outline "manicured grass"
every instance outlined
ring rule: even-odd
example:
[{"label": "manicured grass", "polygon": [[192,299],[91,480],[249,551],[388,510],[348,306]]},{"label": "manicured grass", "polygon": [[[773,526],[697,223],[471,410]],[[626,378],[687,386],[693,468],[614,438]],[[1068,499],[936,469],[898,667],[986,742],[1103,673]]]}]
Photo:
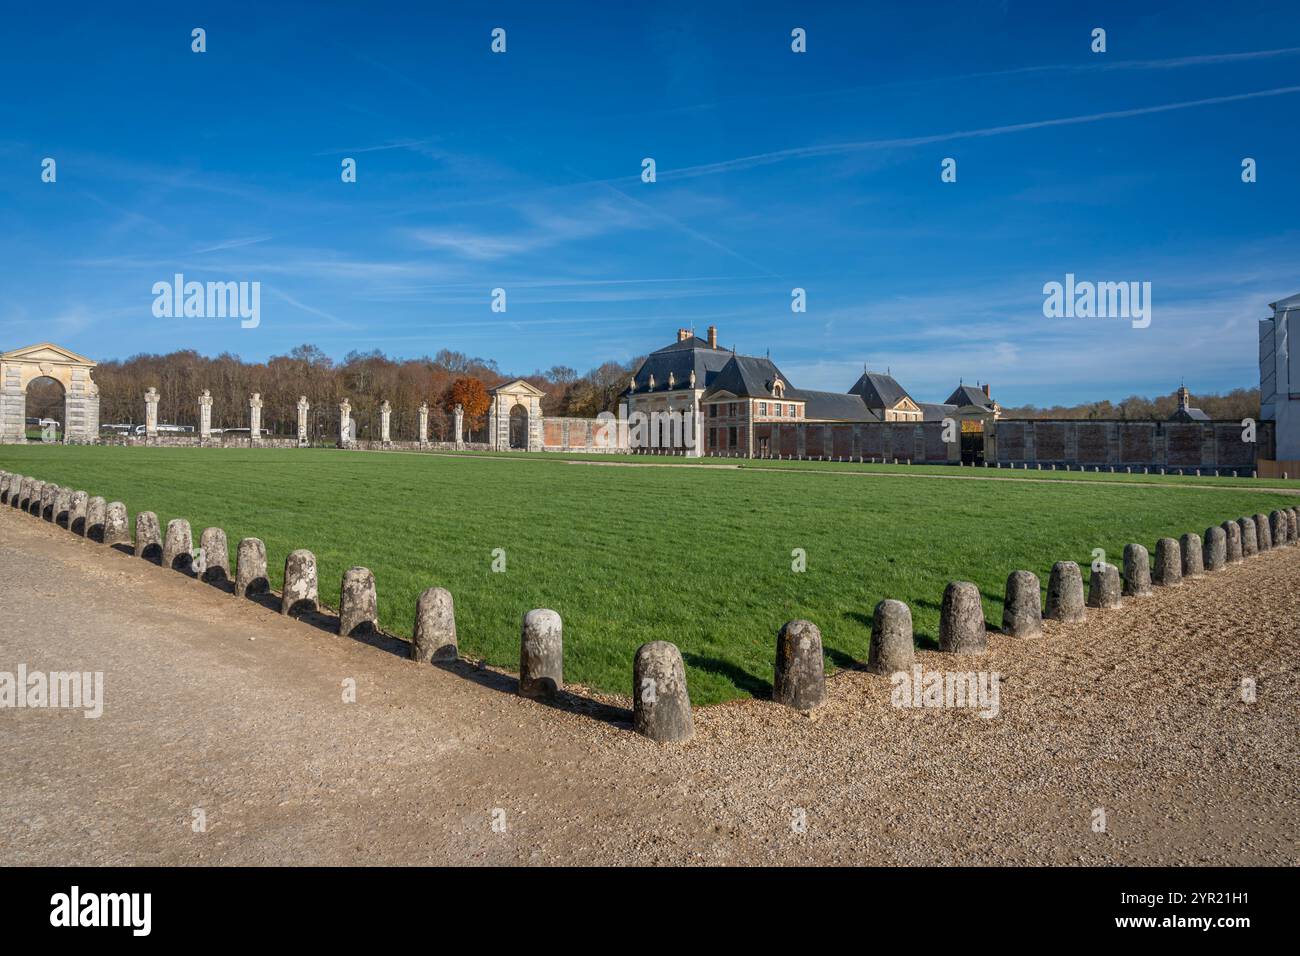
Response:
[{"label": "manicured grass", "polygon": [[[294,548],[313,549],[320,563],[322,600],[335,607],[341,575],[350,566],[368,566],[377,576],[381,626],[409,637],[417,595],[427,586],[447,586],[455,597],[462,653],[516,670],[521,616],[532,607],[552,607],[564,617],[566,679],[609,691],[630,693],[632,656],[640,643],[661,638],[678,644],[686,660],[692,700],[699,705],[770,692],[776,631],[787,619],[809,618],[822,628],[829,664],[842,666],[867,658],[871,609],[884,597],[909,603],[920,645],[936,640],[939,603],[948,580],[970,580],[980,585],[989,624],[1000,625],[1002,591],[1008,572],[1025,567],[1045,581],[1053,561],[1071,558],[1086,567],[1098,546],[1119,565],[1124,544],[1135,540],[1154,552],[1155,540],[1297,501],[1257,487],[1212,489],[1183,483],[1081,484],[870,477],[825,470],[596,467],[557,460],[302,450],[212,450],[60,446],[0,446],[0,467],[123,501],[131,512],[154,510],[164,526],[174,516],[190,520],[196,541],[204,526],[223,526],[233,551],[241,536],[261,537],[268,547],[273,583],[278,588],[285,555]],[[792,550],[806,551],[807,571],[792,572]],[[491,571],[495,548],[506,552],[506,572]]]}]

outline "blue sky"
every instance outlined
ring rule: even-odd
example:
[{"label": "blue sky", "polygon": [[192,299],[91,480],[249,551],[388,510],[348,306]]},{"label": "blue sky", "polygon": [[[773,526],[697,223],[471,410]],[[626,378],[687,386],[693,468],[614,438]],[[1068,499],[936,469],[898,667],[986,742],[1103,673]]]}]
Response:
[{"label": "blue sky", "polygon": [[[722,344],[773,357],[800,387],[846,390],[864,365],[890,369],[919,401],[941,401],[958,379],[989,381],[1004,404],[1068,402],[1170,392],[1184,378],[1194,393],[1258,384],[1256,326],[1269,302],[1300,291],[1300,8],[1276,3],[536,4],[376,3],[11,5],[0,40],[0,348],[51,340],[98,359],[182,348],[260,359],[310,341],[337,358],[354,348],[411,357],[449,348],[496,359],[508,373],[629,358],[670,342],[677,328],[719,326]],[[1042,286],[1070,272],[1085,280],[1152,282],[1153,321],[1145,330],[1121,320],[1044,318]],[[153,317],[151,286],[179,272],[196,281],[260,281],[261,326],[250,330],[229,319]],[[790,312],[791,288],[807,289],[808,312]],[[1241,183],[1242,158],[1258,161],[1258,183]],[[342,158],[357,159],[358,182],[340,182]],[[1107,29],[1107,53],[1090,52],[1092,28]],[[191,28],[207,30],[207,53],[191,53]],[[790,51],[792,28],[807,30],[807,54]],[[492,28],[507,30],[507,53],[490,52]],[[57,159],[57,183],[41,183],[41,160]],[[656,159],[658,182],[640,182],[642,158]],[[957,183],[940,182],[943,158],[957,159]],[[507,313],[489,310],[494,287],[507,290]]]}]

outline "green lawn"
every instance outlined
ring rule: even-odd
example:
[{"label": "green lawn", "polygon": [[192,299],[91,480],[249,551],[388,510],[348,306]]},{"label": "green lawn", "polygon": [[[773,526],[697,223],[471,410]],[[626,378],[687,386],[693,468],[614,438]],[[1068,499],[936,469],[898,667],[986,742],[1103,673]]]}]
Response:
[{"label": "green lawn", "polygon": [[[58,446],[0,446],[0,468],[80,488],[141,510],[190,520],[196,540],[204,526],[223,526],[233,549],[244,535],[265,540],[276,588],[289,550],[310,548],[320,560],[322,600],[335,607],[342,572],[357,564],[376,572],[382,627],[409,637],[417,595],[427,586],[446,586],[455,597],[462,654],[517,669],[520,618],[531,607],[554,607],[564,618],[566,679],[627,695],[634,649],[646,640],[669,639],[684,652],[693,702],[703,704],[770,692],[776,630],[788,619],[806,617],[820,626],[831,665],[866,660],[872,608],[883,597],[909,603],[920,645],[934,642],[941,594],[949,580],[971,580],[981,586],[988,622],[1000,625],[1002,591],[1008,571],[1027,567],[1045,581],[1053,561],[1072,558],[1085,566],[1098,546],[1118,565],[1125,542],[1138,541],[1154,552],[1155,540],[1297,501],[1267,489],[1198,487],[1192,479],[1116,484],[945,480],[847,474],[848,467],[776,471],[762,466],[739,469],[597,467],[551,459],[343,452],[330,450],[212,450]],[[807,552],[807,571],[791,571],[793,548]],[[492,572],[493,550],[506,551],[506,572]],[[972,475],[972,470],[930,469],[934,473]]]}]

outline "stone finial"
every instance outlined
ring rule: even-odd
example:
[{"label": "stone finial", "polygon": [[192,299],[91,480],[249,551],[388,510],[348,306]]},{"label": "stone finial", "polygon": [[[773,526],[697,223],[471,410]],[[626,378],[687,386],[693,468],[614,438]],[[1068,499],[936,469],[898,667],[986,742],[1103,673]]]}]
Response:
[{"label": "stone finial", "polygon": [[1256,532],[1256,525],[1252,517],[1242,517],[1237,520],[1241,537],[1242,552],[1243,558],[1252,556],[1258,553],[1258,544]]},{"label": "stone finial", "polygon": [[668,378],[668,387],[670,390],[675,388],[675,377],[674,373],[670,370]]},{"label": "stone finial", "polygon": [[239,597],[252,597],[269,592],[266,548],[262,540],[255,538],[245,538],[240,540],[237,551],[235,595]]},{"label": "stone finial", "polygon": [[809,710],[823,703],[825,698],[824,663],[821,634],[816,625],[807,620],[793,620],[785,624],[778,633],[773,698],[775,702],[800,710]]},{"label": "stone finial", "polygon": [[868,659],[868,669],[876,673],[886,674],[909,669],[914,661],[914,638],[912,617],[908,606],[900,601],[886,598],[877,604],[873,613],[871,640]]},{"label": "stone finial", "polygon": [[453,598],[448,590],[438,587],[431,587],[422,592],[418,599],[413,640],[410,646],[410,659],[425,662],[454,661],[458,655],[458,646]]},{"label": "stone finial", "polygon": [[1256,532],[1257,548],[1260,553],[1272,549],[1272,540],[1267,516],[1261,513],[1257,513],[1254,517],[1254,521],[1256,525]]},{"label": "stone finial", "polygon": [[1111,609],[1120,607],[1122,603],[1121,594],[1122,590],[1119,569],[1114,565],[1108,563],[1094,564],[1091,569],[1087,605],[1099,609]]},{"label": "stone finial", "polygon": [[1086,614],[1081,570],[1076,561],[1058,561],[1053,566],[1049,580],[1046,610],[1046,618],[1066,622],[1077,622],[1085,619]]},{"label": "stone finial", "polygon": [[689,385],[693,390],[696,386],[697,379],[695,370],[692,368],[689,375]]},{"label": "stone finial", "polygon": [[1206,570],[1211,572],[1221,570],[1226,565],[1227,553],[1227,540],[1226,535],[1222,527],[1215,525],[1206,529],[1203,541],[1203,561]]},{"label": "stone finial", "polygon": [[636,652],[633,669],[633,727],[636,732],[659,743],[680,742],[690,739],[693,734],[693,719],[682,656],[675,645],[664,640],[642,644]]},{"label": "stone finial", "polygon": [[558,613],[550,609],[534,609],[524,615],[521,633],[521,648],[519,694],[536,699],[553,697],[563,689],[563,659],[562,620]]},{"label": "stone finial", "polygon": [[200,577],[204,582],[219,583],[224,582],[230,579],[228,542],[224,529],[211,527],[204,530],[200,537],[200,547],[203,558],[203,567]]},{"label": "stone finial", "polygon": [[1197,534],[1188,532],[1182,535],[1180,539],[1180,546],[1182,557],[1182,574],[1184,578],[1198,578],[1204,575],[1204,564],[1202,544],[1202,540]]},{"label": "stone finial", "polygon": [[1126,596],[1148,596],[1152,594],[1150,561],[1147,549],[1141,544],[1131,543],[1125,546],[1123,554],[1124,573],[1122,593]]},{"label": "stone finial", "polygon": [[281,614],[288,616],[298,616],[302,614],[315,612],[318,607],[318,581],[317,562],[314,553],[306,549],[298,549],[289,554],[286,560],[281,605]]},{"label": "stone finial", "polygon": [[1220,525],[1225,533],[1226,551],[1226,558],[1229,563],[1240,563],[1242,559],[1242,540],[1240,527],[1235,521],[1229,520],[1224,522]]},{"label": "stone finial", "polygon": [[381,404],[381,412],[387,413],[391,412],[391,404],[388,400],[384,400]]},{"label": "stone finial", "polygon": [[341,581],[338,633],[344,636],[368,637],[377,631],[377,595],[374,575],[370,570],[362,567],[354,567],[345,572]]},{"label": "stone finial", "polygon": [[121,502],[115,501],[106,505],[103,535],[103,543],[110,546],[123,545],[130,546],[131,540],[129,518],[126,506]]},{"label": "stone finial", "polygon": [[102,496],[93,496],[88,499],[86,508],[85,531],[85,538],[97,542],[104,542],[107,511],[107,502]]},{"label": "stone finial", "polygon": [[1166,537],[1158,540],[1156,551],[1154,579],[1156,584],[1163,586],[1180,586],[1182,577],[1181,564],[1181,550],[1177,539]]},{"label": "stone finial", "polygon": [[339,409],[341,413],[350,414],[352,407],[349,400],[346,398],[339,403]]},{"label": "stone finial", "polygon": [[987,649],[986,627],[979,590],[975,583],[955,581],[948,584],[943,595],[939,631],[939,644],[942,651],[958,654],[984,654]]},{"label": "stone finial", "polygon": [[298,400],[297,407],[303,413],[307,412],[310,408],[310,404],[306,396],[302,395]]},{"label": "stone finial", "polygon": [[629,380],[629,385],[628,392],[636,392],[636,383],[634,377]]},{"label": "stone finial", "polygon": [[193,557],[193,545],[191,527],[186,519],[171,519],[168,524],[162,551],[161,563],[163,567],[187,573],[191,572]]},{"label": "stone finial", "polygon": [[1002,626],[1003,633],[1017,638],[1034,638],[1042,635],[1041,592],[1039,580],[1035,574],[1026,570],[1015,570],[1009,575],[1006,582]]},{"label": "stone finial", "polygon": [[146,390],[145,397],[147,403],[157,404],[159,398],[159,394],[156,388],[151,386]]},{"label": "stone finial", "polygon": [[199,398],[199,405],[202,407],[211,407],[213,400],[209,389],[204,389]]},{"label": "stone finial", "polygon": [[254,392],[250,398],[250,407],[259,409],[263,407],[263,401],[259,393]]},{"label": "stone finial", "polygon": [[652,392],[655,388],[655,379],[653,373],[650,373],[648,380],[648,389]]},{"label": "stone finial", "polygon": [[161,563],[162,551],[162,543],[159,522],[155,513],[148,511],[137,513],[135,529],[135,556],[145,559],[154,563]]}]

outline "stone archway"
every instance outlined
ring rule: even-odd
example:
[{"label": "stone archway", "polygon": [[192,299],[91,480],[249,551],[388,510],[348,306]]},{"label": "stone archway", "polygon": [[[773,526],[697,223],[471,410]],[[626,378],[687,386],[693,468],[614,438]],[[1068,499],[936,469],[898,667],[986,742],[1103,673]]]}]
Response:
[{"label": "stone archway", "polygon": [[[513,447],[529,451],[542,451],[542,419],[540,402],[545,393],[522,379],[517,379],[489,390],[492,400],[490,408],[489,429],[489,444],[493,450],[509,450]],[[512,445],[512,415],[517,422],[519,414],[526,415],[525,441],[518,446]]]},{"label": "stone archway", "polygon": [[53,379],[63,387],[65,398],[62,422],[65,444],[98,441],[99,423],[99,393],[91,374],[96,362],[48,342],[0,353],[0,443],[26,442],[26,403],[28,386],[35,380],[41,378]]},{"label": "stone archway", "polygon": [[528,434],[529,416],[525,406],[516,403],[511,409],[509,415],[509,445],[512,450],[527,450],[528,444]]}]

